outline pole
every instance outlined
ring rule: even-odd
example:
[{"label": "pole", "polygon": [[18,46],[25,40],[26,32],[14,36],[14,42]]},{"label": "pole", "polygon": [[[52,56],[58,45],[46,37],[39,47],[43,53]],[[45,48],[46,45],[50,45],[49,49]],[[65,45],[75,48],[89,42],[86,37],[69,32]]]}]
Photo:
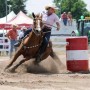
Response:
[{"label": "pole", "polygon": [[7,21],[7,0],[5,0],[6,8],[6,23]]},{"label": "pole", "polygon": [[9,14],[10,12],[10,6],[8,4],[9,8]]}]

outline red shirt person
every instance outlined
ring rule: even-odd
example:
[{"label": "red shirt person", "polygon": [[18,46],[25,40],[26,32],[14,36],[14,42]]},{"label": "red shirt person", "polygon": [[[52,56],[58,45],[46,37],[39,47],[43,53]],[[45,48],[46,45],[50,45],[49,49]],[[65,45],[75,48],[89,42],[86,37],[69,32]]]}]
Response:
[{"label": "red shirt person", "polygon": [[11,55],[13,51],[15,49],[14,46],[15,42],[16,44],[18,34],[17,31],[17,25],[13,24],[15,25],[12,25],[12,29],[10,29],[8,33],[6,35],[10,40],[11,49],[10,50],[10,57],[13,56]]}]

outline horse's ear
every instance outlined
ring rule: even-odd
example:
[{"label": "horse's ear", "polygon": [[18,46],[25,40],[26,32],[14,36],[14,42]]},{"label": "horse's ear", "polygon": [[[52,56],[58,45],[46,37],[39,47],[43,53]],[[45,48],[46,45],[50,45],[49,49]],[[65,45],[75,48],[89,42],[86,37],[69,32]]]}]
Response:
[{"label": "horse's ear", "polygon": [[33,18],[35,18],[35,14],[33,12],[32,14]]}]

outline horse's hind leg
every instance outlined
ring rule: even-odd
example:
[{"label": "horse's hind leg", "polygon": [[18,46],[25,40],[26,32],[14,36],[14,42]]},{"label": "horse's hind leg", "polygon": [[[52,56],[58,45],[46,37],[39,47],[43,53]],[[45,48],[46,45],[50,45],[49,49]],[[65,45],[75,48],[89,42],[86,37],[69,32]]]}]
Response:
[{"label": "horse's hind leg", "polygon": [[7,69],[12,66],[12,65],[21,54],[19,51],[17,51],[11,61],[5,68],[6,69]]},{"label": "horse's hind leg", "polygon": [[15,71],[15,69],[16,69],[22,64],[26,61],[27,61],[31,58],[25,58],[22,60],[16,65],[11,69],[11,71]]}]

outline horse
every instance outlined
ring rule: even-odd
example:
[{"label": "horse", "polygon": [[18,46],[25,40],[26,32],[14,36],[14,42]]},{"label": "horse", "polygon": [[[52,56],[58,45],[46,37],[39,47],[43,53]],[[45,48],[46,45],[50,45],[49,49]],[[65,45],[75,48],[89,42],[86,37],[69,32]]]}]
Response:
[{"label": "horse", "polygon": [[[20,55],[23,55],[23,59],[11,69],[13,70],[14,72],[16,68],[17,69],[20,65],[26,61],[27,61],[33,58],[36,58],[38,52],[40,48],[40,46],[42,42],[44,33],[43,34],[42,27],[43,29],[42,15],[38,14],[40,15],[35,15],[34,13],[32,14],[33,18],[33,26],[32,30],[27,37],[23,39],[20,45],[17,49],[15,53],[15,54],[10,62],[5,68],[5,70],[9,69],[17,59]],[[52,47],[52,43],[50,41],[46,49],[44,55],[43,53],[42,60],[41,61],[47,58],[49,55],[54,59],[57,58],[55,59],[59,59],[53,51]]]}]

